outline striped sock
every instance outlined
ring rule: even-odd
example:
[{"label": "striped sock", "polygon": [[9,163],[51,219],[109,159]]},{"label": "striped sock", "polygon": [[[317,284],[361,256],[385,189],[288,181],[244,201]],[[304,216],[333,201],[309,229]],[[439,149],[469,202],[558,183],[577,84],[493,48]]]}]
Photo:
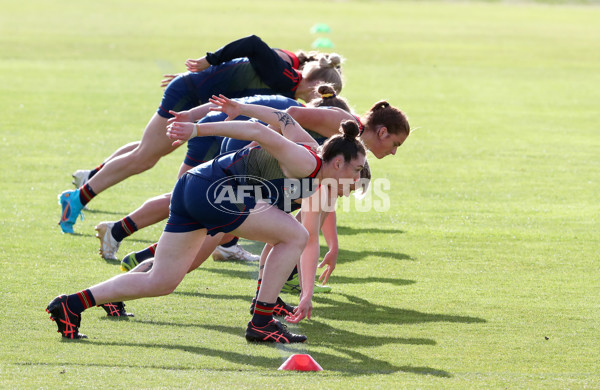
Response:
[{"label": "striped sock", "polygon": [[146,260],[154,257],[157,245],[157,243],[156,243],[143,250],[139,251],[135,253],[135,258],[138,263],[140,263]]},{"label": "striped sock", "polygon": [[90,172],[88,176],[88,180],[92,178],[98,171],[100,171],[105,164],[106,163],[103,163],[101,164],[92,170]]},{"label": "striped sock", "polygon": [[96,306],[95,300],[90,290],[86,289],[79,292],[75,294],[72,294],[67,297],[67,304],[70,310],[74,313],[78,315],[85,310],[91,307]]},{"label": "striped sock", "polygon": [[260,290],[262,279],[258,279],[257,284],[256,295],[256,299],[258,296],[258,294]]},{"label": "striped sock", "polygon": [[232,240],[224,244],[220,245],[221,246],[227,248],[234,246],[238,243],[239,239],[239,237],[234,237]]},{"label": "striped sock", "polygon": [[271,303],[273,304],[262,302],[257,300],[255,305],[254,312],[252,319],[252,322],[255,326],[260,327],[267,325],[273,318],[273,310],[276,304],[277,303]]},{"label": "striped sock", "polygon": [[96,195],[96,194],[92,189],[89,184],[90,183],[87,183],[81,187],[80,188],[80,200],[81,204],[85,206],[88,202],[92,200]]},{"label": "striped sock", "polygon": [[261,279],[258,279],[256,293],[255,297],[252,299],[251,310],[250,309],[251,314],[254,314],[254,310],[257,300],[258,295],[260,290],[261,283]]},{"label": "striped sock", "polygon": [[111,234],[116,241],[121,242],[125,238],[129,236],[138,230],[137,226],[133,220],[128,216],[117,223],[114,224],[111,230]]}]

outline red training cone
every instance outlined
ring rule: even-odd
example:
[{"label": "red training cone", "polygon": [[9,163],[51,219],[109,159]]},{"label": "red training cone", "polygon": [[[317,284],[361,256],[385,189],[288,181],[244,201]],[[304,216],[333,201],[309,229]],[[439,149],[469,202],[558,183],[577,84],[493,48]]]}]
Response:
[{"label": "red training cone", "polygon": [[284,370],[307,371],[322,371],[323,369],[310,355],[306,354],[293,354],[280,366],[278,370]]}]

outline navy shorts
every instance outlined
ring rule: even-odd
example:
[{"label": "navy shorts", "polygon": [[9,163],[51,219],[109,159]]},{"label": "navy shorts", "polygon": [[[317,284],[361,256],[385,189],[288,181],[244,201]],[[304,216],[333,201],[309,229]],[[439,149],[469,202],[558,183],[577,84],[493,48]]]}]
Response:
[{"label": "navy shorts", "polygon": [[185,73],[178,76],[169,83],[164,92],[161,104],[157,110],[157,113],[161,116],[168,119],[174,116],[168,112],[171,110],[178,112],[190,109],[200,105],[199,97],[196,94],[191,83],[191,78],[194,73]]},{"label": "navy shorts", "polygon": [[[187,173],[178,180],[172,192],[169,218],[165,228],[165,232],[180,233],[203,229],[207,229],[207,233],[213,236],[221,232],[228,233],[239,227],[246,219],[250,212],[256,205],[255,198],[248,196],[244,197],[240,203],[234,203],[235,199],[219,191],[227,186],[231,189],[232,194],[236,193],[237,184],[234,179],[227,177],[222,171],[220,174],[205,176]],[[220,183],[220,187],[212,184]]]},{"label": "navy shorts", "polygon": [[202,163],[212,160],[220,154],[223,141],[226,138],[218,136],[203,136],[201,137],[195,137],[189,140],[187,145],[188,149],[184,159],[184,163],[192,167],[196,167]]}]

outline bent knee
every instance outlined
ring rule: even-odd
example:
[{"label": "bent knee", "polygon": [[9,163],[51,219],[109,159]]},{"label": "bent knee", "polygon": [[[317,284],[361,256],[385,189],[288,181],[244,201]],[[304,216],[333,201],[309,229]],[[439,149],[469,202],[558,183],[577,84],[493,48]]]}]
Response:
[{"label": "bent knee", "polygon": [[162,284],[155,285],[154,288],[154,296],[163,296],[171,294],[174,291],[178,285],[178,283],[160,283]]},{"label": "bent knee", "polygon": [[136,173],[141,173],[154,167],[159,160],[163,156],[153,155],[149,154],[142,151],[139,148],[132,152],[130,159],[130,165],[131,169]]},{"label": "bent knee", "polygon": [[286,240],[289,244],[300,247],[303,249],[306,245],[307,243],[309,238],[309,234],[307,230],[301,225],[299,225],[297,229],[295,229],[294,233]]},{"label": "bent knee", "polygon": [[152,296],[163,296],[171,294],[175,290],[179,284],[182,278],[175,279],[175,278],[164,279],[166,278],[152,277],[149,283],[152,287]]}]

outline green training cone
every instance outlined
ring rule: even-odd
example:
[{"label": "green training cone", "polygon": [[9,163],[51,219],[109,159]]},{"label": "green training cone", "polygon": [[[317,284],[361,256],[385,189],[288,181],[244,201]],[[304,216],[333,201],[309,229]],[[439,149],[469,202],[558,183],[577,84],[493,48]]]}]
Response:
[{"label": "green training cone", "polygon": [[333,48],[334,46],[333,42],[330,39],[326,38],[318,38],[312,43],[312,47],[317,49],[322,48]]},{"label": "green training cone", "polygon": [[318,23],[311,27],[310,32],[314,34],[319,33],[329,33],[332,31],[331,30],[330,26],[324,23]]}]

